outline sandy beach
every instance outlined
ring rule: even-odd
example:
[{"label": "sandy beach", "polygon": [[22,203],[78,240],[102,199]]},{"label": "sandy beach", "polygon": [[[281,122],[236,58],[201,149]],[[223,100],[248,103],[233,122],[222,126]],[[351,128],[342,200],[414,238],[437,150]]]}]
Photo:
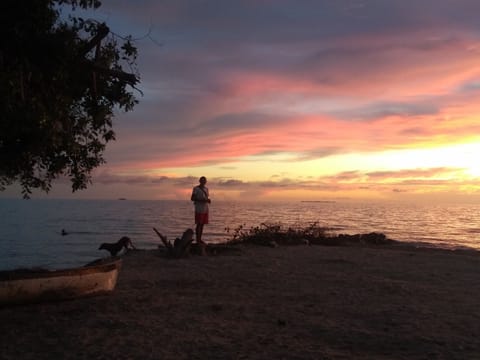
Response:
[{"label": "sandy beach", "polygon": [[282,246],[275,248],[255,246],[240,246],[238,250],[207,257],[193,256],[181,259],[168,259],[158,251],[132,251],[125,255],[116,290],[112,294],[69,301],[18,306],[0,309],[1,359],[330,359],[480,359],[480,257],[478,252],[419,249],[387,245],[383,246]]}]

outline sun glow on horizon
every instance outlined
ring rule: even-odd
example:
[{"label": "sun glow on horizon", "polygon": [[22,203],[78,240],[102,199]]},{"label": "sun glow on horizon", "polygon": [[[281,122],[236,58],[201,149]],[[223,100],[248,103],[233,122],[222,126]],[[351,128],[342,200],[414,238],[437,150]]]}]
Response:
[{"label": "sun glow on horizon", "polygon": [[[239,184],[260,183],[267,195],[269,186],[273,189],[267,197],[280,196],[289,198],[305,196],[312,192],[323,196],[330,192],[345,191],[351,195],[368,193],[371,197],[373,191],[384,186],[409,183],[409,190],[417,183],[418,192],[434,191],[433,183],[439,189],[445,190],[461,181],[469,183],[461,186],[470,190],[480,189],[480,167],[475,155],[480,153],[480,142],[463,143],[429,148],[389,150],[378,152],[336,154],[316,159],[303,159],[295,152],[267,155],[251,156],[238,159],[227,164],[215,164],[196,167],[163,169],[163,174],[173,174],[187,176],[205,175],[220,182],[234,180]],[[230,194],[234,195],[237,190],[231,189]],[[161,174],[160,170],[151,172]],[[459,185],[455,185],[458,191]]]}]

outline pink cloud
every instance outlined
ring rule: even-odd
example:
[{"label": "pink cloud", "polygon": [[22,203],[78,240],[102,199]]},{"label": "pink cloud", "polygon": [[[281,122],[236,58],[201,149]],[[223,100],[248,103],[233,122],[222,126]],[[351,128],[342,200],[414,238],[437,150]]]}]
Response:
[{"label": "pink cloud", "polygon": [[[460,88],[480,77],[478,62],[480,45],[474,33],[466,26],[452,26],[448,15],[453,11],[459,11],[456,6],[448,12],[433,6],[428,14],[416,13],[413,9],[425,9],[423,4],[406,5],[402,2],[392,2],[386,7],[366,3],[359,7],[348,8],[332,3],[309,7],[298,6],[292,34],[283,32],[282,9],[288,8],[288,0],[272,10],[272,3],[242,2],[229,7],[220,3],[208,10],[212,3],[207,0],[204,7],[188,1],[156,3],[144,0],[142,6],[105,2],[126,18],[131,17],[138,23],[150,16],[165,37],[165,45],[161,50],[149,45],[143,65],[147,75],[143,79],[148,98],[131,117],[131,124],[118,126],[118,142],[110,147],[107,154],[110,165],[121,171],[129,171],[228,163],[242,157],[279,152],[297,153],[298,159],[324,156],[334,153],[406,148],[458,141],[480,131],[473,114],[478,114],[479,93],[460,93]],[[397,17],[386,22],[383,12],[387,9],[396,11]],[[339,18],[352,20],[343,27],[338,27]],[[357,15],[361,15],[370,21],[359,22]],[[258,14],[272,14],[266,18],[252,16]]]}]

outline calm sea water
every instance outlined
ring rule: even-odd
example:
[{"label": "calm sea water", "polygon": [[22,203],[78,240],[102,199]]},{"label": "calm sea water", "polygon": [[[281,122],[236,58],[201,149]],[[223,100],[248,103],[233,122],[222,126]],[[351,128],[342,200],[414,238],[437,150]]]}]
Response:
[{"label": "calm sea water", "polygon": [[[189,227],[193,227],[193,207],[190,201],[76,200],[38,200],[0,199],[0,270],[35,266],[58,268],[82,265],[97,258],[108,256],[107,251],[97,249],[102,242],[115,242],[122,236],[129,236],[138,248],[155,249],[161,242],[151,227],[156,228],[172,240]],[[304,226],[317,222],[319,226],[330,228],[335,233],[364,233],[374,231],[385,233],[391,239],[408,242],[430,243],[438,247],[457,248],[468,247],[480,249],[480,205],[426,205],[395,203],[298,202],[276,203],[253,203],[218,201],[211,205],[211,222],[205,229],[204,239],[210,242],[222,242],[232,237],[233,232],[240,224],[248,228],[265,223],[280,223],[285,225]],[[60,235],[63,228],[68,232],[67,236]]]}]

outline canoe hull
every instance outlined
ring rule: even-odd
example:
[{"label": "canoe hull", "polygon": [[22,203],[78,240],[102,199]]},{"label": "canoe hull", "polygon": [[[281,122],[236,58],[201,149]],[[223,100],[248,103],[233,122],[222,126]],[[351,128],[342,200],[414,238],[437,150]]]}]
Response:
[{"label": "canoe hull", "polygon": [[83,267],[68,269],[49,271],[8,271],[0,273],[0,305],[19,304],[47,301],[55,301],[102,294],[108,293],[114,290],[121,265],[121,259],[117,258],[100,260]]}]

